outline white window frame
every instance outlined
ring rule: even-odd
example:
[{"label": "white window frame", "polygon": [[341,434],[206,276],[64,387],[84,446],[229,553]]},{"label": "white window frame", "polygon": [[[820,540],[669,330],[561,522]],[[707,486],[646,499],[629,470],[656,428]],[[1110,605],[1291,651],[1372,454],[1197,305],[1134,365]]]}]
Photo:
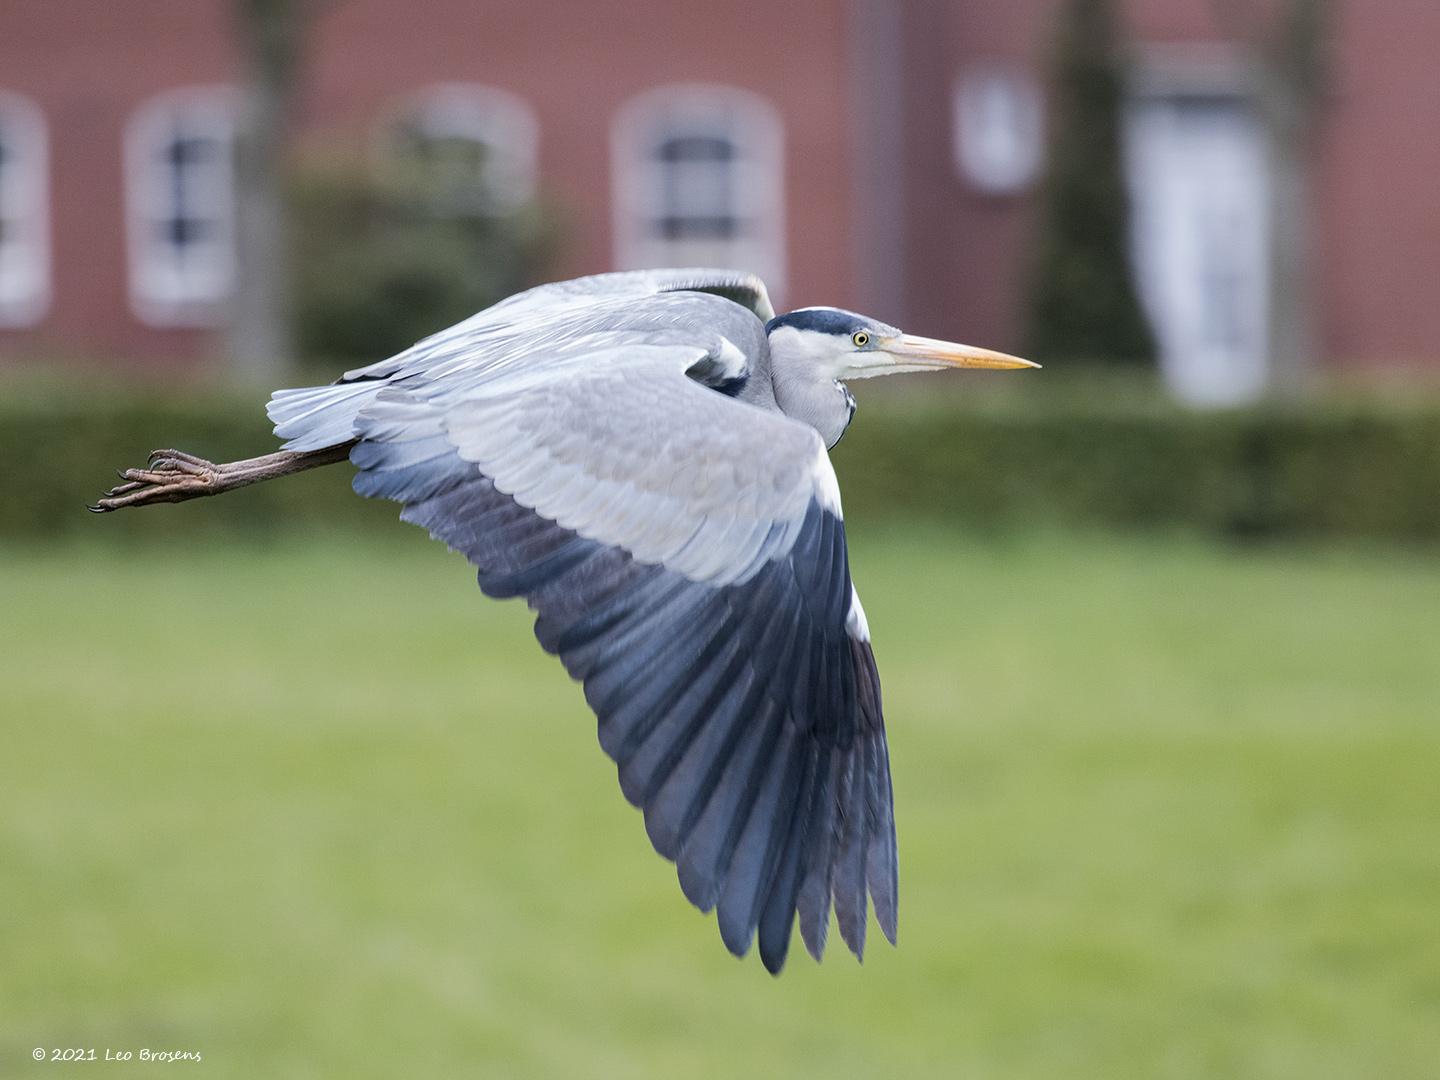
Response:
[{"label": "white window frame", "polygon": [[43,113],[30,99],[0,90],[0,133],[5,149],[5,162],[0,168],[0,282],[0,327],[21,328],[37,323],[48,311],[51,299],[51,259],[49,230],[48,143]]},{"label": "white window frame", "polygon": [[[1125,153],[1132,205],[1131,254],[1141,297],[1156,333],[1161,373],[1175,395],[1195,406],[1225,407],[1258,400],[1270,378],[1269,311],[1270,176],[1255,102],[1255,73],[1232,50],[1208,47],[1159,47],[1146,51],[1131,74],[1125,126]],[[1184,152],[1185,143],[1177,141],[1208,110],[1212,132],[1223,132],[1223,141],[1190,150],[1189,166],[1174,154]],[[1207,210],[1224,214],[1198,226],[1191,217],[1171,217],[1177,204],[1194,210],[1198,191],[1209,193]],[[1197,266],[1224,272],[1208,277],[1210,288],[1195,280]],[[1212,309],[1218,299],[1226,307],[1223,320]],[[1223,169],[1223,183],[1206,170]],[[1231,156],[1218,158],[1220,148]]]},{"label": "white window frame", "polygon": [[[150,99],[136,110],[125,129],[124,146],[130,305],[138,318],[149,325],[165,327],[212,326],[221,320],[236,277],[236,198],[234,172],[237,102],[235,91],[226,87],[195,87],[171,91]],[[187,211],[203,213],[216,229],[214,235],[191,250],[183,262],[159,231],[181,208],[175,205],[172,173],[159,156],[176,135],[213,138],[221,148],[219,159],[195,170],[187,177],[184,198],[192,204]]]},{"label": "white window frame", "polygon": [[1039,82],[1020,64],[989,61],[973,64],[955,80],[952,111],[953,145],[956,167],[975,189],[987,195],[1010,195],[1022,192],[1032,185],[1043,163],[1044,101]]},{"label": "white window frame", "polygon": [[536,190],[540,128],[533,109],[519,96],[495,87],[472,83],[440,83],[425,88],[411,96],[382,121],[374,140],[375,157],[383,163],[395,154],[397,125],[403,124],[427,138],[471,140],[487,149],[479,181],[484,193],[484,204],[498,214],[512,211],[533,200]]},{"label": "white window frame", "polygon": [[[659,87],[631,99],[617,113],[612,132],[615,262],[620,269],[702,265],[751,271],[764,278],[772,298],[783,293],[786,279],[783,124],[777,110],[765,99],[749,91],[722,85],[681,84]],[[658,148],[669,139],[692,133],[729,139],[737,155],[727,166],[735,171],[729,182],[730,214],[742,223],[739,235],[727,238],[666,238],[660,224],[665,216],[666,164],[655,159]]]}]

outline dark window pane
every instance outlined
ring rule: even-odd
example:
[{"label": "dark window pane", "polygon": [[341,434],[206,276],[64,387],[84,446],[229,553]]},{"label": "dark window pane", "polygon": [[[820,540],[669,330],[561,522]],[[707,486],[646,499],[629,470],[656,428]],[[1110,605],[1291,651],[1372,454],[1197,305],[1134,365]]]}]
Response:
[{"label": "dark window pane", "polygon": [[164,154],[168,164],[177,171],[192,165],[204,163],[214,159],[218,150],[218,145],[215,139],[200,137],[180,137],[173,138],[166,148]]},{"label": "dark window pane", "polygon": [[180,249],[209,239],[215,232],[215,222],[203,219],[184,217],[178,215],[160,223],[160,234],[163,241],[176,249]]},{"label": "dark window pane", "polygon": [[178,249],[203,240],[213,231],[213,223],[196,219],[190,204],[191,187],[195,181],[195,171],[214,167],[220,152],[220,143],[212,137],[176,135],[165,145],[162,155],[167,167],[171,202],[169,217],[161,222],[161,233],[166,242]]},{"label": "dark window pane", "polygon": [[666,215],[659,219],[660,233],[666,240],[702,239],[707,240],[730,240],[735,238],[739,233],[738,222],[734,217],[726,215],[702,216],[682,216]]},{"label": "dark window pane", "polygon": [[700,135],[685,135],[667,139],[660,144],[657,155],[663,162],[695,162],[699,161],[728,162],[736,157],[734,144],[728,139],[716,136]]}]

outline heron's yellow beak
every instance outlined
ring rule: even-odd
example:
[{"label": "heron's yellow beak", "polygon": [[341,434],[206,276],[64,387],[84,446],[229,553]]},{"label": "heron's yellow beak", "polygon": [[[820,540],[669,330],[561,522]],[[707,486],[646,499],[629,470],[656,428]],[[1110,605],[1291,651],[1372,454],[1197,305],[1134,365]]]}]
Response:
[{"label": "heron's yellow beak", "polygon": [[1040,368],[1039,364],[1010,355],[986,349],[912,335],[904,334],[883,349],[902,363],[921,365],[938,368],[948,367],[993,370]]}]

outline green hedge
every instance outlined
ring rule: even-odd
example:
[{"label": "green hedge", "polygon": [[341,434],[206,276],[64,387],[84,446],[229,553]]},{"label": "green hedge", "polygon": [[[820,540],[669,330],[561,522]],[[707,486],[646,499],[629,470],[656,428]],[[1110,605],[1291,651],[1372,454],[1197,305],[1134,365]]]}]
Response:
[{"label": "green hedge", "polygon": [[1030,405],[1008,398],[1004,409],[959,408],[928,403],[916,408],[889,401],[874,418],[862,414],[835,454],[847,507],[976,523],[1012,523],[1176,528],[1234,537],[1354,536],[1440,541],[1440,402],[1406,408],[1379,402],[1331,402],[1300,409],[1271,408],[1205,413],[1174,408],[1094,403],[1064,404],[1047,395]]},{"label": "green hedge", "polygon": [[[1068,525],[1181,529],[1234,537],[1352,536],[1433,542],[1440,539],[1440,400],[1408,405],[1376,401],[1331,401],[1304,408],[1269,408],[1211,413],[1186,412],[1146,395],[1070,392],[1062,381],[1043,388],[1034,377],[1012,382],[1001,396],[955,396],[952,391],[896,394],[862,390],[860,414],[834,455],[849,517],[860,521],[899,517],[979,526]],[[129,392],[92,397],[70,391],[0,395],[0,450],[7,480],[0,504],[0,536],[46,538],[68,533],[96,537],[251,534],[326,524],[378,526],[396,516],[396,507],[355,498],[339,467],[167,509],[93,517],[83,507],[111,482],[115,467],[141,464],[150,449],[168,445],[222,460],[266,452],[275,446],[263,416],[263,393],[146,399]]]},{"label": "green hedge", "polygon": [[242,534],[259,538],[288,527],[393,520],[397,509],[353,496],[339,468],[319,470],[226,495],[172,506],[98,516],[84,508],[115,482],[117,468],[143,466],[151,449],[172,446],[221,461],[255,456],[277,449],[263,411],[264,392],[242,398],[223,396],[160,399],[152,404],[126,395],[89,399],[66,393],[48,401],[0,402],[0,460],[4,460],[7,479],[5,497],[0,500],[0,537],[46,538],[69,534],[97,539],[144,537],[148,541],[171,534],[206,538]]}]

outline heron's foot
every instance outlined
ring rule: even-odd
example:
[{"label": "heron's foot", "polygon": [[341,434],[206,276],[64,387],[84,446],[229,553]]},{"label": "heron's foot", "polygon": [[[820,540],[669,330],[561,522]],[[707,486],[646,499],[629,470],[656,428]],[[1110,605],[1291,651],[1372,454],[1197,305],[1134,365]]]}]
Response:
[{"label": "heron's foot", "polygon": [[254,458],[217,464],[190,454],[171,449],[153,451],[145,468],[124,470],[118,474],[124,482],[112,488],[89,509],[97,513],[164,502],[180,502],[199,497],[214,495],[267,480],[346,460],[356,440],[307,451],[284,450]]},{"label": "heron's foot", "polygon": [[204,459],[172,449],[160,449],[152,452],[145,468],[123,470],[118,474],[124,482],[112,488],[89,509],[93,512],[102,513],[133,506],[141,506],[163,502],[178,502],[218,493],[228,488],[223,482],[226,465],[217,465]]}]

